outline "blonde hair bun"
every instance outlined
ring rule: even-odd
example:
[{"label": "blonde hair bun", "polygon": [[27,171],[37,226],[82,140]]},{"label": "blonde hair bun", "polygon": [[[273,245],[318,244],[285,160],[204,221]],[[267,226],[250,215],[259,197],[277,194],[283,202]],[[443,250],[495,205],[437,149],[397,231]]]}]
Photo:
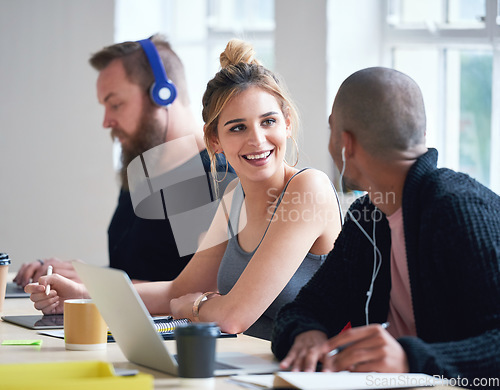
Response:
[{"label": "blonde hair bun", "polygon": [[248,43],[239,39],[231,39],[228,43],[224,51],[220,56],[220,63],[222,68],[226,68],[232,65],[236,65],[240,63],[245,63],[249,64],[262,65],[255,57],[255,52],[252,46]]}]

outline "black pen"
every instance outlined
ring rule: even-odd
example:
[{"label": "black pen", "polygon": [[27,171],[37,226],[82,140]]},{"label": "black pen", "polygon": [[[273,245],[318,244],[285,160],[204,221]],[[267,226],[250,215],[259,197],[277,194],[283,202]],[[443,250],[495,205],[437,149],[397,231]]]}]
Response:
[{"label": "black pen", "polygon": [[[345,349],[355,343],[353,342],[351,342],[334,349],[327,353],[326,357],[331,357],[336,355]],[[386,322],[381,324],[381,326],[385,329],[387,329],[388,328],[390,324],[389,322]]]}]

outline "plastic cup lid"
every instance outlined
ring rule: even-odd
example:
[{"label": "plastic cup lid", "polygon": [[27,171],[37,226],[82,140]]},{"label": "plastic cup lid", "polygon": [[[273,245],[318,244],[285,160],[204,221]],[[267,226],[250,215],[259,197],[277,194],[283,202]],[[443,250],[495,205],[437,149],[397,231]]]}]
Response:
[{"label": "plastic cup lid", "polygon": [[193,335],[204,335],[216,337],[220,334],[220,329],[214,321],[209,323],[193,323],[185,324],[177,326],[174,330],[174,335],[186,335],[184,336]]},{"label": "plastic cup lid", "polygon": [[11,264],[11,261],[8,254],[6,253],[0,253],[0,266],[3,265],[7,265]]}]

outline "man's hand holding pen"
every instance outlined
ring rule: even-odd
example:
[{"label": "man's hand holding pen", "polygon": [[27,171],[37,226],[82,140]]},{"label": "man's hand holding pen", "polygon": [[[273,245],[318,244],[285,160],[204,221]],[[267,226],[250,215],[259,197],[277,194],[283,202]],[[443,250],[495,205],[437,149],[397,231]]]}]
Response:
[{"label": "man's hand holding pen", "polygon": [[323,371],[345,371],[345,370],[357,372],[386,372],[399,373],[408,372],[409,368],[405,351],[397,341],[386,330],[388,323],[382,324],[373,324],[349,329],[330,339],[326,342],[325,353],[321,361],[323,365]]},{"label": "man's hand holding pen", "polygon": [[329,372],[344,371],[369,372],[373,371],[380,372],[409,372],[407,357],[401,345],[386,331],[388,324],[374,324],[349,329],[328,340],[322,331],[308,331],[297,336],[293,345],[288,354],[279,365],[283,369],[290,369],[294,371],[315,371],[318,362],[322,364],[322,371]]}]

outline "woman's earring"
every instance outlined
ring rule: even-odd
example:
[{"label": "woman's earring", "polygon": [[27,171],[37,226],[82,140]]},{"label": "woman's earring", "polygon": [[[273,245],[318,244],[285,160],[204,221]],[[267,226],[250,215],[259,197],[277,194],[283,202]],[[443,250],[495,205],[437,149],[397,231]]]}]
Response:
[{"label": "woman's earring", "polygon": [[218,180],[215,176],[214,180],[218,183],[220,183],[223,182],[225,180],[228,173],[228,162],[226,158],[225,157],[224,153],[223,152],[220,154],[223,154],[226,162],[226,168],[224,177],[220,180]]},{"label": "woman's earring", "polygon": [[299,149],[297,144],[293,136],[288,137],[291,138],[295,146],[296,152],[296,160],[294,164],[292,165],[291,165],[286,161],[286,157],[284,160],[285,163],[291,167],[295,167],[297,164],[299,160]]}]

